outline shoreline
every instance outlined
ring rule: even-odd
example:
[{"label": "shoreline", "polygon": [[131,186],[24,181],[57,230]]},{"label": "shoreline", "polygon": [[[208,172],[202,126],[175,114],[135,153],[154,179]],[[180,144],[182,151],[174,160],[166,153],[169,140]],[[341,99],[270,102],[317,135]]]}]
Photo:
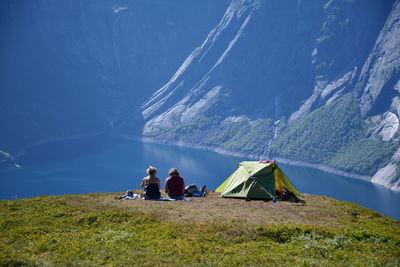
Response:
[{"label": "shoreline", "polygon": [[21,147],[15,154],[12,154],[15,159],[24,155],[26,150],[32,147],[39,146],[47,143],[63,141],[74,140],[85,138],[93,137],[103,134],[101,133],[90,133],[86,134],[74,135],[63,137],[55,137],[42,139],[37,141],[33,142]]},{"label": "shoreline", "polygon": [[[110,137],[126,140],[139,141],[144,143],[148,143],[170,145],[181,147],[185,147],[194,149],[212,151],[219,154],[237,157],[243,157],[256,160],[264,159],[263,155],[255,154],[250,154],[224,149],[220,147],[193,144],[180,141],[181,142],[171,142],[167,143],[151,137],[141,137],[125,134],[109,134]],[[329,173],[366,181],[371,182],[372,176],[362,175],[348,172],[321,164],[317,164],[294,160],[276,157],[275,160],[288,165],[306,167],[320,170]],[[18,162],[18,158],[24,155],[26,149],[32,147],[51,142],[74,140],[84,138],[94,137],[103,134],[101,133],[90,133],[88,134],[74,135],[66,137],[60,137],[43,139],[24,146],[16,153],[12,155],[15,159],[16,164]],[[11,167],[0,171],[1,172],[12,171],[16,169]]]},{"label": "shoreline", "polygon": [[[42,139],[25,145],[20,147],[15,153],[10,153],[14,159],[13,164],[12,166],[4,167],[0,168],[0,173],[4,173],[14,171],[24,166],[18,163],[18,159],[25,155],[27,149],[31,148],[32,147],[39,146],[47,143],[74,140],[93,137],[101,135],[103,133],[89,133],[87,134],[81,134],[62,137],[55,137]],[[15,166],[15,165],[15,164],[19,166]]]},{"label": "shoreline", "polygon": [[363,175],[351,173],[335,168],[321,164],[316,164],[299,161],[281,158],[277,157],[276,160],[285,164],[296,166],[306,167],[320,170],[325,172],[343,176],[355,179],[358,179],[366,181],[371,182],[372,176]]},{"label": "shoreline", "polygon": [[[213,146],[209,146],[192,144],[183,142],[172,142],[166,143],[155,139],[150,137],[143,137],[139,140],[146,143],[163,144],[168,145],[172,145],[202,150],[212,151],[220,154],[225,155],[239,157],[244,157],[252,159],[260,160],[263,155],[253,154],[249,154],[228,150],[219,147]],[[294,166],[298,166],[311,168],[320,170],[329,173],[355,179],[371,182],[372,176],[362,175],[348,172],[321,164],[316,164],[277,157],[273,159],[278,162]],[[130,139],[133,140],[137,140],[139,139]]]}]

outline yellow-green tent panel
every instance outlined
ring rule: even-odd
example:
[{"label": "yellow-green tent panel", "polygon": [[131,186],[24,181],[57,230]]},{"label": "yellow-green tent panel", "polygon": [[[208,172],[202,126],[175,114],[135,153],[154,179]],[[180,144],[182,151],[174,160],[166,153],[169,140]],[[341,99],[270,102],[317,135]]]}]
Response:
[{"label": "yellow-green tent panel", "polygon": [[280,168],[273,162],[244,161],[238,164],[238,167],[215,191],[221,193],[221,197],[245,198],[256,199],[271,199],[275,197],[277,191],[282,192],[284,188],[299,197],[302,195],[289,180]]}]

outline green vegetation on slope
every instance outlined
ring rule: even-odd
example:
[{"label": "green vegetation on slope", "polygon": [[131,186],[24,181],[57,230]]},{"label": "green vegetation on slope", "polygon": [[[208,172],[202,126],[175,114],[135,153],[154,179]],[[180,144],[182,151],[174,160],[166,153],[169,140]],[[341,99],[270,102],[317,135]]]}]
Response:
[{"label": "green vegetation on slope", "polygon": [[345,148],[341,150],[329,161],[329,165],[340,168],[343,170],[348,171],[359,173],[363,173],[372,175],[379,168],[384,166],[390,159],[392,155],[395,151],[395,147],[387,142],[383,142],[376,140],[372,138],[361,138],[352,144]]},{"label": "green vegetation on slope", "polygon": [[388,162],[395,151],[395,147],[387,142],[379,141],[365,137],[366,126],[361,117],[357,103],[351,95],[347,97],[316,110],[301,120],[280,129],[278,137],[272,145],[270,150],[271,154],[281,157],[313,163],[321,163],[348,171],[368,175],[374,174],[377,170]]},{"label": "green vegetation on slope", "polygon": [[214,133],[207,138],[204,143],[209,145],[220,146],[229,150],[237,151],[254,154],[259,154],[263,153],[266,145],[266,141],[272,139],[272,132],[271,130],[272,120],[268,119],[262,119],[251,121],[245,119],[245,120],[234,122],[222,122],[214,131]]},{"label": "green vegetation on slope", "polygon": [[148,137],[154,137],[165,142],[184,142],[190,144],[218,147],[228,150],[254,155],[260,155],[267,152],[271,158],[278,157],[312,163],[323,164],[350,172],[365,175],[374,175],[378,169],[389,163],[398,145],[388,142],[378,140],[373,137],[366,137],[367,125],[360,115],[359,104],[351,94],[317,109],[302,119],[291,124],[282,119],[276,140],[274,138],[274,126],[271,118],[251,120],[246,117],[229,117],[224,119],[219,116],[199,116],[191,122],[153,133]]},{"label": "green vegetation on slope", "polygon": [[112,194],[89,194],[87,195],[45,196],[26,199],[0,201],[0,265],[51,265],[96,266],[100,265],[179,266],[193,265],[204,266],[254,266],[277,265],[377,266],[383,265],[396,266],[400,265],[400,222],[353,204],[336,201],[328,198],[305,195],[306,205],[282,202],[277,203],[256,201],[248,202],[236,199],[219,199],[214,193],[206,198],[198,198],[190,202],[165,202],[134,200],[114,200]]},{"label": "green vegetation on slope", "polygon": [[200,116],[189,123],[173,127],[154,134],[155,135],[148,134],[147,137],[156,137],[161,140],[182,141],[191,144],[195,143],[195,144],[211,146],[217,146],[229,150],[252,154],[259,154],[263,153],[266,146],[266,142],[271,139],[273,135],[272,130],[272,119],[266,119],[250,120],[246,118],[240,118],[237,120],[225,120],[221,122],[221,118],[218,116],[212,116],[208,117]]}]

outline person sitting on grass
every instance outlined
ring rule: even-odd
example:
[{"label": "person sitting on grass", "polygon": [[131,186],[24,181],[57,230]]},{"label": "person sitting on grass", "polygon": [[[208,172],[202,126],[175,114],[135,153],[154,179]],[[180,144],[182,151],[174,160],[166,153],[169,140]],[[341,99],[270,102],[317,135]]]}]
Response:
[{"label": "person sitting on grass", "polygon": [[169,171],[169,176],[166,180],[165,185],[165,191],[168,195],[170,199],[183,200],[184,200],[185,188],[184,180],[179,174],[178,170],[175,168],[171,168]]},{"label": "person sitting on grass", "polygon": [[147,199],[158,199],[161,197],[160,188],[160,179],[156,177],[156,175],[157,171],[155,167],[149,166],[147,170],[148,176],[144,178],[143,179],[141,183],[141,187],[144,188],[144,198]]}]

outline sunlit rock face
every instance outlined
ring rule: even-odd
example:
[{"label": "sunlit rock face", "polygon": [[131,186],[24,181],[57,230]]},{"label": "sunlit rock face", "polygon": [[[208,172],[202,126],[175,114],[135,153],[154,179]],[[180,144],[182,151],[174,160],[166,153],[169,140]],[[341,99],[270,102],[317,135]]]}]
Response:
[{"label": "sunlit rock face", "polygon": [[398,85],[399,81],[400,57],[400,3],[396,2],[390,15],[386,23],[382,29],[368,58],[361,71],[360,84],[362,91],[360,106],[361,111],[364,116],[371,112],[378,112],[384,109],[389,110],[392,98],[393,97],[399,94]]},{"label": "sunlit rock face", "polygon": [[215,105],[222,103],[225,94],[229,94],[233,91],[229,89],[224,89],[222,85],[217,84],[219,81],[226,82],[220,79],[215,79],[215,76],[222,72],[219,70],[231,51],[242,36],[253,15],[260,7],[261,3],[257,1],[234,1],[228,8],[220,22],[209,34],[202,44],[193,51],[186,59],[168,83],[158,90],[143,106],[143,115],[145,119],[150,119],[143,130],[145,134],[150,131],[154,131],[158,128],[173,127],[174,125],[187,122],[201,113],[211,112],[209,111],[218,112],[222,108]]},{"label": "sunlit rock face", "polygon": [[374,176],[373,176],[371,181],[375,183],[379,184],[396,191],[400,191],[400,181],[399,177],[400,167],[399,169],[400,163],[400,147],[393,156],[391,162],[382,168],[378,170]]},{"label": "sunlit rock face", "polygon": [[[203,41],[196,46],[170,79],[148,99],[142,107],[142,115],[145,121],[143,134],[166,142],[181,140],[181,129],[190,130],[194,135],[190,142],[210,144],[217,139],[228,144],[225,139],[217,138],[202,124],[205,120],[216,129],[226,129],[228,118],[244,117],[253,122],[263,119],[269,120],[270,134],[263,135],[266,156],[268,156],[268,146],[273,145],[275,139],[279,139],[279,129],[289,130],[300,128],[296,126],[315,112],[329,105],[337,105],[336,112],[347,105],[339,104],[351,96],[358,110],[358,136],[351,139],[365,139],[370,144],[380,142],[389,148],[380,157],[368,173],[359,173],[375,177],[371,180],[396,190],[398,162],[391,158],[399,145],[399,120],[400,86],[399,82],[400,36],[399,27],[400,1],[344,1],[334,0],[313,2],[307,1],[244,1],[234,0],[229,5],[219,21]],[[334,162],[347,147],[341,147],[329,162]],[[351,137],[337,136],[336,140],[345,139]]]},{"label": "sunlit rock face", "polygon": [[386,112],[385,114],[373,116],[370,120],[374,126],[370,133],[371,135],[378,136],[381,140],[385,141],[389,141],[394,137],[397,132],[399,128],[399,119],[397,115],[391,112]]},{"label": "sunlit rock face", "polygon": [[[272,0],[219,0],[189,1],[185,0],[93,1],[46,0],[28,1],[2,0],[0,6],[0,87],[0,149],[15,155],[26,145],[49,139],[100,134],[125,134],[151,137],[163,142],[193,143],[200,146],[210,146],[267,157],[285,157],[296,160],[322,164],[371,177],[373,181],[394,189],[399,178],[399,161],[396,154],[400,141],[399,129],[400,113],[400,29],[400,2],[396,0],[375,1],[345,0],[288,1]],[[310,139],[315,139],[313,146],[323,143],[330,144],[326,151],[316,151],[326,156],[323,161],[318,161],[321,155],[308,156],[309,147],[292,150]],[[361,169],[353,164],[362,165],[362,160],[347,163],[356,158],[361,158],[364,152],[368,161]],[[353,113],[341,124],[337,120],[351,109]],[[343,131],[336,131],[336,124],[340,124]],[[280,151],[271,149],[278,143]]]},{"label": "sunlit rock face", "polygon": [[[383,141],[390,142],[394,147],[399,147],[399,138],[398,134],[400,113],[400,17],[400,1],[395,2],[393,9],[379,35],[372,51],[362,69],[359,85],[362,93],[360,100],[360,106],[361,114],[368,118],[367,120],[375,122],[375,126],[370,133]],[[400,149],[398,149],[388,164],[378,170],[372,178],[372,182],[376,183],[400,192]]]},{"label": "sunlit rock face", "polygon": [[[378,35],[383,39],[396,39],[395,33],[385,37],[385,30],[379,34],[391,9],[393,2],[379,3],[360,3],[356,1],[321,1],[317,4],[305,1],[293,3],[285,3],[274,1],[232,1],[220,21],[201,44],[193,50],[165,85],[160,88],[143,106],[142,114],[147,121],[147,126],[153,123],[152,119],[163,113],[171,113],[170,108],[180,110],[184,102],[191,106],[214,88],[223,88],[225,105],[219,105],[221,110],[228,108],[231,113],[249,113],[254,117],[290,117],[291,121],[302,118],[313,110],[342,96],[352,90],[367,73],[366,60],[371,50],[385,49],[374,43]],[[242,97],[246,91],[253,94]],[[388,59],[391,63],[392,68],[397,64]],[[233,111],[232,105],[239,106]],[[174,114],[174,121],[179,122]],[[397,54],[394,50],[392,57]],[[369,31],[363,30],[367,26]]]}]

